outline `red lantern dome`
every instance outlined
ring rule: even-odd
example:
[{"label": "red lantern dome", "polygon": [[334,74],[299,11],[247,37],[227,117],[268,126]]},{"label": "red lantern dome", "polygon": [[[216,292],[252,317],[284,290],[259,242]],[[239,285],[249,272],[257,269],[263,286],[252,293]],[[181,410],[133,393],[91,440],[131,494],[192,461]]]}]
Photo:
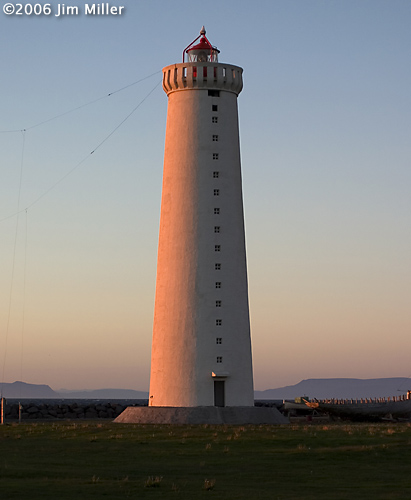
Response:
[{"label": "red lantern dome", "polygon": [[[205,35],[207,33],[203,25],[200,31],[200,35],[184,49],[183,54],[183,62],[218,62],[218,54],[220,51],[215,47],[211,45],[211,44]],[[199,39],[199,41],[196,45],[196,43]]]}]

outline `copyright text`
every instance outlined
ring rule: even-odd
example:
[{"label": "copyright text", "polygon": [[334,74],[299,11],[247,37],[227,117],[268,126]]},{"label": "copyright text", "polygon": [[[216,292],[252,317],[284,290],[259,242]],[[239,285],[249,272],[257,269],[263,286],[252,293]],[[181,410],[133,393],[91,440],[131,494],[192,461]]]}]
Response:
[{"label": "copyright text", "polygon": [[110,5],[108,2],[104,3],[87,3],[83,6],[67,5],[63,3],[54,4],[48,3],[42,4],[38,3],[34,4],[28,3],[12,3],[8,2],[3,5],[3,13],[7,15],[22,16],[50,16],[55,17],[78,16],[83,14],[89,16],[120,16],[124,14],[125,10],[125,6],[115,5]]}]

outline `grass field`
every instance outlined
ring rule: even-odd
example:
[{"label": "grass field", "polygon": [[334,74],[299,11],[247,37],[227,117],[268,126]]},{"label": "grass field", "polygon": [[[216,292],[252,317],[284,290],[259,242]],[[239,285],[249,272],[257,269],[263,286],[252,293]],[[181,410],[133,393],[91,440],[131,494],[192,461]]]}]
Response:
[{"label": "grass field", "polygon": [[1,500],[18,499],[73,499],[172,498],[196,500],[205,498],[224,499],[330,499],[411,499],[411,424],[310,424],[279,426],[165,426],[85,422],[69,422],[14,424],[0,426],[0,496]]}]

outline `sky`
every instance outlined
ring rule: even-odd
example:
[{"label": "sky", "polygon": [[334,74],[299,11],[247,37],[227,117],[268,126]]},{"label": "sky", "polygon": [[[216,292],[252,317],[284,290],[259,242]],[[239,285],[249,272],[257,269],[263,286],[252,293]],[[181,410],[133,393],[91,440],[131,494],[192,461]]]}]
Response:
[{"label": "sky", "polygon": [[75,0],[64,5],[79,6],[79,15],[56,17],[58,1],[52,0],[51,16],[0,15],[1,71],[0,90],[0,368],[3,382],[22,381],[49,385],[54,389],[128,388],[148,391],[167,98],[161,87],[161,67],[181,62],[182,52],[205,25],[210,42],[221,50],[218,60],[244,67],[244,88],[239,97],[241,149],[255,389],[262,390],[298,383],[301,379],[343,377],[368,378],[410,376],[411,318],[411,124],[411,2],[407,0],[236,0],[212,1],[116,0],[109,4],[125,6],[122,16],[85,16],[85,2]]}]

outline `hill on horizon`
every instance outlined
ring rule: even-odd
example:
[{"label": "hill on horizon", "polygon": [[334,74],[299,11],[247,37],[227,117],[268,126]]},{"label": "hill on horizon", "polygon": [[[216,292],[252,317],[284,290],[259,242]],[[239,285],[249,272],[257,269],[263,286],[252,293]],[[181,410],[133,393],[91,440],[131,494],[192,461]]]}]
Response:
[{"label": "hill on horizon", "polygon": [[148,393],[144,391],[140,391],[127,389],[113,389],[81,390],[72,390],[62,389],[56,392],[47,385],[31,384],[19,381],[12,383],[4,383],[2,386],[2,394],[4,398],[19,399],[106,399],[148,399]]},{"label": "hill on horizon", "polygon": [[[255,400],[293,399],[302,396],[320,399],[332,398],[347,399],[385,397],[397,396],[411,390],[411,378],[401,377],[392,378],[365,379],[347,378],[313,379],[305,379],[294,385],[260,391],[254,391]],[[20,399],[137,399],[148,399],[148,392],[129,389],[112,388],[89,390],[72,390],[62,389],[55,391],[45,384],[33,384],[17,381],[13,383],[3,383],[2,388],[2,394],[5,398]]]},{"label": "hill on horizon", "polygon": [[303,380],[295,385],[261,391],[255,391],[255,399],[292,399],[302,396],[307,396],[311,398],[324,399],[331,398],[348,399],[386,397],[397,396],[411,390],[411,378],[401,377],[396,377],[392,378],[363,379],[351,378],[310,379]]},{"label": "hill on horizon", "polygon": [[59,393],[60,397],[74,399],[148,399],[148,392],[129,389],[112,389],[108,388],[106,389],[82,390],[83,391],[71,390],[64,390],[60,389]]},{"label": "hill on horizon", "polygon": [[19,381],[16,381],[12,383],[5,383],[1,385],[2,392],[2,396],[6,398],[18,398],[25,399],[29,398],[48,399],[58,398],[59,396],[56,392],[52,390],[49,386],[44,384],[40,385],[36,384],[31,384]]}]

